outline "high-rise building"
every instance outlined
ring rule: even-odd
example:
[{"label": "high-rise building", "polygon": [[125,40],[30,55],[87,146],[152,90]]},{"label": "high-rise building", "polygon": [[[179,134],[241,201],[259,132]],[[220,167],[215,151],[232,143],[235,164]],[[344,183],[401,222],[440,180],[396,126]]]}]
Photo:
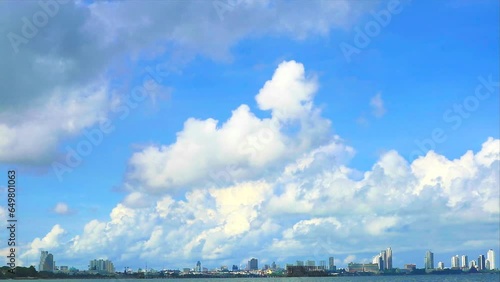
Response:
[{"label": "high-rise building", "polygon": [[248,270],[258,270],[258,259],[254,258],[253,258],[248,261]]},{"label": "high-rise building", "polygon": [[202,268],[201,263],[200,261],[197,261],[195,268],[195,272],[202,272]]},{"label": "high-rise building", "polygon": [[329,257],[329,269],[330,271],[334,271],[335,269],[334,257]]},{"label": "high-rise building", "polygon": [[39,269],[37,270],[42,271],[43,271],[43,266],[45,262],[45,260],[48,254],[48,251],[41,251],[41,253],[39,265]]},{"label": "high-rise building", "polygon": [[462,255],[461,260],[461,265],[462,269],[467,269],[469,268],[468,257],[467,255]]},{"label": "high-rise building", "polygon": [[296,266],[304,266],[304,261],[296,261]]},{"label": "high-rise building", "polygon": [[325,260],[321,260],[320,262],[319,260],[319,269],[326,270],[326,262]]},{"label": "high-rise building", "polygon": [[437,268],[441,270],[445,269],[444,268],[444,263],[442,262],[438,262],[438,264]]},{"label": "high-rise building", "polygon": [[113,264],[110,260],[106,260],[100,259],[99,260],[95,259],[89,262],[89,271],[97,272],[102,273],[114,273],[115,271],[114,265]]},{"label": "high-rise building", "polygon": [[461,267],[459,265],[459,257],[460,256],[456,255],[452,257],[451,260],[451,268],[457,268]]},{"label": "high-rise building", "polygon": [[484,255],[480,255],[478,258],[478,265],[477,269],[480,270],[485,270],[485,259]]},{"label": "high-rise building", "polygon": [[387,253],[385,250],[382,250],[380,253],[380,258],[381,262],[379,264],[379,270],[383,270],[386,269]]},{"label": "high-rise building", "polygon": [[40,261],[39,266],[39,271],[46,271],[53,272],[55,268],[55,263],[53,259],[53,255],[49,253],[47,252],[49,251],[41,251]]},{"label": "high-rise building", "polygon": [[430,250],[426,252],[426,255],[424,261],[425,269],[434,269],[434,258],[433,254]]},{"label": "high-rise building", "polygon": [[315,267],[316,265],[315,261],[311,260],[307,260],[306,262],[306,266],[311,267]]},{"label": "high-rise building", "polygon": [[493,250],[494,249],[490,249],[489,251],[488,249],[487,255],[487,259],[490,263],[490,268],[488,269],[492,270],[496,269],[496,265],[495,254]]},{"label": "high-rise building", "polygon": [[392,250],[390,246],[388,249],[387,247],[386,253],[386,257],[385,268],[390,270],[391,268],[392,270]]}]

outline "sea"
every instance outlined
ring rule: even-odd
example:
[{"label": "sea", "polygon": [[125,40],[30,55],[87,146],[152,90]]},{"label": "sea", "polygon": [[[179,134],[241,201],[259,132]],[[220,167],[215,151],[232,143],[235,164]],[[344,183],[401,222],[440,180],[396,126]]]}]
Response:
[{"label": "sea", "polygon": [[[111,282],[115,281],[126,282],[157,282],[166,280],[169,282],[198,282],[202,281],[219,282],[256,282],[260,281],[264,282],[282,282],[286,281],[295,282],[367,282],[371,281],[380,282],[500,282],[500,274],[475,274],[471,275],[429,275],[407,276],[370,276],[348,277],[317,277],[277,278],[221,278],[171,279],[82,279],[82,281],[101,282]],[[64,279],[48,280],[40,280],[46,282],[74,282],[80,280],[74,279]],[[15,280],[18,281],[29,281],[33,282],[33,280]]]}]

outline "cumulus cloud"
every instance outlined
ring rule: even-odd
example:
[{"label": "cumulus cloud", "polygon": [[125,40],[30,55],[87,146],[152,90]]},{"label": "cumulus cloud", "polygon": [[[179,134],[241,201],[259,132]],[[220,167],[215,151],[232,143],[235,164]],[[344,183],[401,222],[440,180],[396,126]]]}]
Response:
[{"label": "cumulus cloud", "polygon": [[[242,105],[232,112],[231,117],[221,125],[214,119],[200,120],[193,118],[187,120],[182,131],[178,133],[176,142],[170,145],[152,146],[134,154],[130,161],[130,172],[127,179],[137,184],[128,186],[143,191],[160,193],[171,189],[196,185],[223,186],[234,183],[241,179],[258,178],[283,161],[290,160],[307,152],[314,146],[340,143],[328,135],[330,122],[322,118],[319,111],[313,106],[312,96],[318,85],[314,78],[306,78],[303,65],[294,61],[280,63],[272,77],[259,92],[256,97],[258,105],[264,110],[272,110],[272,117],[260,119],[253,114],[247,105]],[[294,134],[286,134],[289,130],[298,128]],[[335,150],[341,156],[343,150]]]},{"label": "cumulus cloud", "polygon": [[371,105],[373,115],[378,118],[382,117],[386,112],[386,110],[384,106],[384,102],[382,99],[381,94],[380,92],[375,95],[375,96],[371,98],[370,103],[370,107]]},{"label": "cumulus cloud", "polygon": [[[197,260],[226,262],[250,255],[280,258],[284,263],[292,261],[291,254],[317,260],[346,255],[345,263],[355,260],[353,250],[364,253],[387,247],[388,242],[395,251],[400,247],[413,246],[412,242],[425,238],[424,247],[457,250],[475,247],[489,248],[498,246],[490,238],[498,238],[498,229],[483,226],[496,226],[500,217],[498,206],[499,190],[500,139],[487,138],[478,152],[467,151],[458,159],[449,159],[432,151],[410,163],[396,151],[392,150],[383,153],[370,169],[360,174],[347,166],[355,151],[340,138],[323,129],[314,137],[326,141],[303,147],[300,132],[315,128],[316,124],[304,120],[322,120],[312,103],[296,119],[298,130],[286,131],[286,125],[278,121],[273,129],[276,137],[269,144],[274,150],[272,157],[255,155],[236,155],[237,143],[275,121],[274,115],[267,119],[259,119],[245,106],[240,106],[227,121],[220,126],[213,120],[202,121],[189,119],[173,144],[146,148],[132,156],[130,164],[148,175],[142,178],[132,175],[135,185],[143,188],[139,190],[130,189],[129,195],[112,210],[108,220],[93,220],[87,223],[82,232],[64,243],[67,257],[106,256],[119,263],[128,263],[138,258],[146,260],[159,260],[176,268]],[[206,184],[202,181],[215,168],[223,168],[219,181]],[[301,64],[289,62],[278,67],[302,69]],[[180,195],[170,193],[175,185],[182,186]],[[307,96],[292,91],[300,102]],[[302,76],[302,71],[287,73],[293,77]],[[282,100],[296,110],[298,104]],[[296,84],[296,79],[284,79],[285,83]],[[429,229],[448,231],[429,233]],[[274,108],[282,107],[272,102]],[[147,205],[136,204],[146,201]],[[184,169],[175,171],[177,166]],[[484,232],[474,232],[479,228]]]}]

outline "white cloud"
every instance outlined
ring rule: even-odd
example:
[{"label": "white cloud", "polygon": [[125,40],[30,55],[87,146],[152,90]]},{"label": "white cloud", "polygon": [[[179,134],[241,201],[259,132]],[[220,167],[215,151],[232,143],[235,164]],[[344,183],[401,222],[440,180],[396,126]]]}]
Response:
[{"label": "white cloud", "polygon": [[[320,112],[312,105],[312,94],[317,89],[315,80],[306,78],[303,65],[291,60],[279,65],[272,79],[267,82],[256,97],[258,104],[265,110],[272,110],[272,118],[257,118],[247,105],[242,105],[232,112],[232,116],[226,122],[219,126],[217,121],[212,119],[202,120],[191,118],[185,122],[183,130],[177,134],[177,141],[172,145],[152,146],[134,154],[130,160],[130,171],[128,178],[133,184],[127,186],[144,191],[159,193],[181,187],[190,187],[198,185],[217,186],[230,185],[240,180],[247,180],[259,177],[284,160],[290,160],[308,151],[314,146],[321,146],[330,143],[332,154],[339,154],[339,157],[344,158],[344,150],[353,150],[334,143],[340,143],[338,137],[330,137],[329,132],[330,122],[320,117]],[[286,135],[286,131],[294,126],[299,128],[298,133]]]},{"label": "white cloud", "polygon": [[371,105],[373,115],[378,118],[382,117],[386,112],[386,110],[384,106],[384,103],[381,96],[381,94],[379,91],[370,101],[370,107]]},{"label": "white cloud", "polygon": [[60,202],[61,203],[57,203],[53,211],[58,214],[65,215],[66,215],[72,212],[71,211],[66,203]]},{"label": "white cloud", "polygon": [[[331,29],[347,27],[373,5],[346,1],[312,1],[307,3],[280,1],[272,4],[265,1],[245,1],[225,12],[222,21],[211,0],[198,3],[162,1],[147,6],[132,2],[114,2],[100,1],[92,3],[71,2],[59,5],[55,15],[50,17],[50,23],[37,31],[36,35],[25,44],[13,45],[9,39],[0,42],[0,53],[4,54],[0,72],[0,100],[0,136],[7,136],[0,141],[0,162],[5,163],[47,165],[55,159],[59,144],[69,137],[81,134],[83,129],[93,125],[108,114],[111,105],[118,101],[112,92],[129,93],[128,85],[116,89],[108,89],[115,78],[109,74],[120,69],[121,80],[126,81],[129,75],[118,62],[117,58],[130,58],[132,62],[162,58],[161,66],[170,66],[161,73],[176,71],[198,54],[217,60],[230,60],[230,48],[246,37],[276,35],[302,39],[314,34],[327,35]],[[4,19],[0,30],[2,34],[14,33],[21,37],[23,24],[19,19],[25,17],[30,18],[34,12],[43,10],[35,1],[19,5],[3,2],[0,9],[0,18]],[[263,156],[275,157],[281,148],[270,148],[260,158],[252,160],[257,164],[268,161]],[[216,121],[193,121],[187,126],[210,129]],[[171,185],[182,185],[195,176],[179,174]],[[170,92],[161,76],[158,81],[162,92]],[[167,179],[152,179],[151,187],[171,180]],[[290,100],[291,114],[298,110],[297,101]],[[264,126],[265,121],[258,121],[260,127]],[[102,89],[89,90],[97,85]],[[151,96],[154,103],[156,94]]]}]

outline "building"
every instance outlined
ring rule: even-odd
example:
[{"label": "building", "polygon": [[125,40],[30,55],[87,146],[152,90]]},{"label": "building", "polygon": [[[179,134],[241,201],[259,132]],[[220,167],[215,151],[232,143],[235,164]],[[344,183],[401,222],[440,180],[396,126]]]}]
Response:
[{"label": "building", "polygon": [[48,251],[41,251],[40,261],[39,266],[39,271],[44,271],[53,272],[55,268],[55,264],[54,259],[52,254],[48,253]]},{"label": "building", "polygon": [[331,271],[335,271],[336,269],[334,261],[334,257],[329,257],[329,270]]},{"label": "building", "polygon": [[372,263],[377,264],[379,266],[379,270],[382,271],[384,270],[384,264],[385,266],[383,259],[383,257],[379,254],[380,255],[376,255],[373,259]]},{"label": "building", "polygon": [[248,270],[252,271],[253,270],[258,270],[258,259],[254,258],[253,258],[248,261]]},{"label": "building", "polygon": [[459,257],[460,256],[456,255],[451,258],[451,267],[452,269],[456,269],[460,268],[459,261]]},{"label": "building", "polygon": [[461,260],[461,265],[462,269],[467,269],[469,268],[468,257],[467,255],[462,255]]},{"label": "building", "polygon": [[405,264],[404,267],[404,269],[411,272],[412,271],[416,269],[416,265],[414,264]]},{"label": "building", "polygon": [[425,269],[434,269],[434,256],[433,254],[430,250],[426,252],[426,255],[424,261]]},{"label": "building", "polygon": [[306,266],[311,267],[315,267],[316,266],[315,261],[309,260],[306,261]]},{"label": "building", "polygon": [[478,258],[477,267],[478,270],[485,270],[485,259],[484,255],[480,255]]},{"label": "building", "polygon": [[370,263],[365,264],[363,263],[354,263],[352,262],[348,264],[348,272],[352,273],[361,272],[365,272],[378,273],[379,271],[379,266],[378,264]]},{"label": "building", "polygon": [[496,269],[496,265],[495,254],[493,250],[494,249],[489,249],[487,253],[487,260],[490,262],[489,265],[490,266],[489,269],[492,270]]},{"label": "building", "polygon": [[197,261],[194,271],[200,273],[198,272],[202,272],[202,268],[201,263],[200,261]]},{"label": "building", "polygon": [[390,246],[388,249],[387,247],[386,254],[385,269],[389,269],[388,270],[392,269],[392,250]]},{"label": "building", "polygon": [[379,269],[382,270],[386,269],[387,256],[387,252],[384,250],[383,249],[380,253],[380,260]]},{"label": "building", "polygon": [[304,262],[302,261],[296,261],[296,266],[304,266]]},{"label": "building", "polygon": [[476,268],[477,266],[476,267],[476,262],[477,261],[474,260],[470,261],[470,268]]},{"label": "building", "polygon": [[271,263],[271,268],[272,270],[276,270],[277,268],[277,266],[275,262],[273,261],[272,265]]},{"label": "building", "polygon": [[110,260],[106,260],[100,259],[99,260],[95,259],[89,262],[89,270],[90,272],[106,274],[106,273],[111,274],[115,272],[115,269],[113,264]]},{"label": "building", "polygon": [[60,266],[59,269],[60,272],[67,273],[69,272],[69,267],[67,266]]},{"label": "building", "polygon": [[321,260],[320,262],[319,260],[319,269],[325,270],[327,269],[326,266],[326,262],[325,260]]},{"label": "building", "polygon": [[437,267],[439,270],[443,270],[444,268],[444,263],[442,262],[438,262]]}]

